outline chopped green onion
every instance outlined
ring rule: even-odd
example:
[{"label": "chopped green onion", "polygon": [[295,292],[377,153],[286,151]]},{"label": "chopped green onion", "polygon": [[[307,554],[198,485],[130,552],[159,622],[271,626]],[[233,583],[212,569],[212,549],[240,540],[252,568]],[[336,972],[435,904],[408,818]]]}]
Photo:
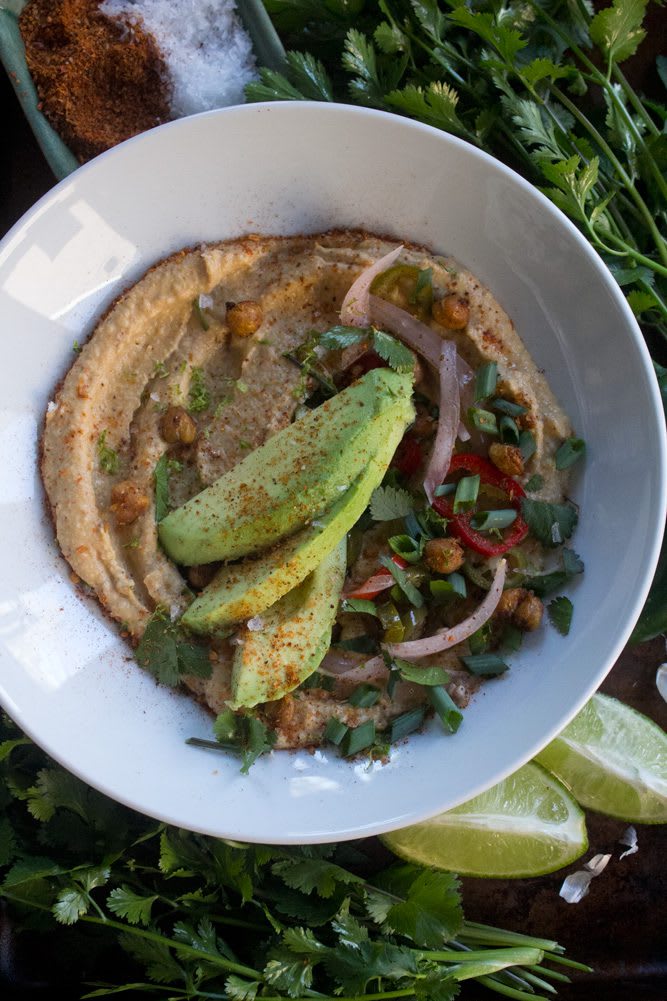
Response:
[{"label": "chopped green onion", "polygon": [[444,687],[438,686],[428,688],[428,696],[446,731],[453,734],[457,731],[460,726],[463,719],[463,715],[451,698]]},{"label": "chopped green onion", "polygon": [[459,513],[473,507],[477,500],[480,486],[480,474],[472,476],[464,476],[458,481],[453,505],[453,510],[455,514]]},{"label": "chopped green onion", "polygon": [[508,416],[502,416],[499,422],[499,429],[501,441],[504,443],[516,446],[519,444],[520,435],[518,427],[514,419]]},{"label": "chopped green onion", "polygon": [[[332,691],[335,683],[335,679],[327,675],[320,674],[318,671],[315,671],[299,686],[303,689],[319,688],[328,691]],[[338,645],[342,647],[342,643]]]},{"label": "chopped green onion", "polygon": [[509,527],[516,519],[517,515],[517,511],[513,509],[503,509],[499,510],[483,511],[473,516],[470,520],[471,527],[477,531],[489,532],[503,529]]},{"label": "chopped green onion", "polygon": [[416,730],[422,725],[424,718],[424,710],[421,708],[415,708],[399,716],[392,722],[390,734],[390,742],[394,743],[404,738]]},{"label": "chopped green onion", "polygon": [[430,593],[437,603],[441,603],[455,596],[466,597],[467,593],[465,578],[457,572],[454,572],[445,579],[432,579],[429,583],[429,587]]},{"label": "chopped green onion", "polygon": [[482,365],[478,370],[476,376],[474,401],[485,399],[492,395],[495,391],[497,383],[497,362],[489,362]]},{"label": "chopped green onion", "polygon": [[367,720],[359,726],[355,728],[348,728],[346,732],[339,743],[343,756],[351,756],[368,747],[372,746],[375,741],[376,733],[375,724],[373,720]]},{"label": "chopped green onion", "polygon": [[481,653],[474,655],[462,656],[461,659],[470,672],[479,676],[496,676],[501,674],[508,670],[508,666],[497,654],[491,653]]},{"label": "chopped green onion", "polygon": [[487,591],[490,589],[492,581],[492,574],[488,565],[476,565],[467,560],[463,564],[462,569],[466,577],[474,584],[482,589]]},{"label": "chopped green onion", "polygon": [[325,738],[336,745],[340,745],[342,740],[349,733],[349,727],[335,717],[331,717],[327,722],[324,734]]},{"label": "chopped green onion", "polygon": [[563,470],[571,466],[584,457],[586,450],[585,442],[581,438],[572,437],[565,440],[557,451],[555,457],[555,465],[558,470]]},{"label": "chopped green onion", "polygon": [[389,557],[383,556],[379,558],[381,565],[391,573],[401,591],[415,607],[422,607],[424,600],[418,589],[411,583],[407,574],[403,569],[398,567]]},{"label": "chopped green onion", "polygon": [[535,492],[540,490],[544,484],[544,479],[542,475],[538,474],[533,474],[525,484],[524,488],[526,492]]},{"label": "chopped green onion", "polygon": [[435,488],[434,495],[438,497],[443,496],[450,494],[454,492],[456,488],[456,484],[450,483],[452,484],[442,484]]},{"label": "chopped green onion", "polygon": [[514,417],[520,416],[527,413],[527,408],[523,406],[501,398],[496,398],[491,400],[490,401],[490,405],[496,410],[509,416]]},{"label": "chopped green onion", "polygon": [[[426,290],[430,290],[429,300],[432,299],[432,280],[433,270],[430,266],[429,268],[419,270],[415,287],[409,299],[410,304],[414,305],[420,303],[420,294],[425,292]],[[430,308],[430,300],[429,305]]]},{"label": "chopped green onion", "polygon": [[403,534],[391,537],[388,541],[391,549],[409,563],[416,563],[421,558],[423,546],[420,542],[408,535]]},{"label": "chopped green onion", "polygon": [[369,708],[377,703],[381,695],[380,690],[375,686],[368,684],[361,684],[352,692],[348,699],[349,704],[357,708]]},{"label": "chopped green onion", "polygon": [[490,411],[474,407],[468,408],[468,416],[469,420],[477,430],[497,437],[498,431],[496,415]]},{"label": "chopped green onion", "polygon": [[536,452],[536,443],[534,435],[529,431],[525,430],[520,432],[518,446],[525,462]]}]

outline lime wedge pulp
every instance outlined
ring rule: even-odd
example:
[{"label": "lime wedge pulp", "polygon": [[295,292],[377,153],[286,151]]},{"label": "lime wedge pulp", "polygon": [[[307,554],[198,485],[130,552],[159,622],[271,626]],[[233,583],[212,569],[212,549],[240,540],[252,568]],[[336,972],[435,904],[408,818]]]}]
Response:
[{"label": "lime wedge pulp", "polygon": [[584,815],[578,804],[560,782],[538,765],[532,762],[525,765],[500,783],[466,803],[426,821],[383,835],[382,840],[389,849],[403,859],[430,867],[458,872],[462,875],[495,878],[526,877],[545,874],[566,866],[583,854],[588,846]]},{"label": "lime wedge pulp", "polygon": [[608,696],[596,694],[556,739],[537,755],[537,760],[565,783],[582,806],[630,822],[651,824],[667,822],[667,734],[651,720],[624,704]]}]

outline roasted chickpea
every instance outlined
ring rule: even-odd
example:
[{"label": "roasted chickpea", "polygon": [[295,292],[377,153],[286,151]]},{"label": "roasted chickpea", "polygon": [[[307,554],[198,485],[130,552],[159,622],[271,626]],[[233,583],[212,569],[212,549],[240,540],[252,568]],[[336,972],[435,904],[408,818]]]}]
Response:
[{"label": "roasted chickpea", "polygon": [[523,474],[524,470],[524,462],[522,454],[518,447],[494,442],[489,449],[489,457],[492,463],[502,472],[510,476],[515,476]]},{"label": "roasted chickpea", "polygon": [[424,555],[427,566],[435,572],[445,574],[453,573],[461,567],[464,561],[464,553],[462,547],[456,540],[448,538],[436,538],[428,541],[424,548]]},{"label": "roasted chickpea", "polygon": [[497,607],[497,614],[503,617],[510,618],[514,625],[522,631],[534,631],[540,626],[544,608],[542,601],[531,592],[523,588],[511,588],[503,592]]},{"label": "roasted chickpea", "polygon": [[528,592],[527,596],[520,602],[515,611],[513,618],[515,625],[520,629],[524,631],[532,631],[537,629],[541,623],[544,607],[542,601],[531,592]]},{"label": "roasted chickpea", "polygon": [[162,416],[160,420],[160,433],[166,443],[191,445],[197,436],[197,424],[190,414],[182,407],[176,406],[170,406]]},{"label": "roasted chickpea", "polygon": [[263,311],[260,303],[253,300],[244,300],[234,303],[227,303],[227,323],[232,334],[241,337],[246,337],[256,333],[263,321]]},{"label": "roasted chickpea", "polygon": [[149,505],[149,498],[133,481],[127,480],[117,484],[112,488],[110,510],[114,516],[118,526],[131,524],[142,514],[146,511]]},{"label": "roasted chickpea", "polygon": [[454,330],[463,329],[468,323],[470,310],[467,302],[455,294],[450,294],[443,298],[434,302],[432,306],[432,315],[434,320],[445,328]]}]

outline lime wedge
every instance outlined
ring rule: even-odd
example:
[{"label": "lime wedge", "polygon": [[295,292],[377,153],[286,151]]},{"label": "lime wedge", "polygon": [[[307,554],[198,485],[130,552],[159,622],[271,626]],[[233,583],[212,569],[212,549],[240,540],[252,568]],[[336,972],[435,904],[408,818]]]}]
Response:
[{"label": "lime wedge", "polygon": [[646,824],[667,822],[667,734],[651,720],[624,704],[608,696],[596,694],[568,726],[537,756],[537,760],[565,783],[582,806],[627,821]]},{"label": "lime wedge", "polygon": [[532,761],[492,788],[464,804],[424,822],[381,836],[385,845],[398,856],[411,862],[472,876],[495,878],[527,877],[545,874],[570,864],[587,850],[588,842],[583,811],[558,780]]}]

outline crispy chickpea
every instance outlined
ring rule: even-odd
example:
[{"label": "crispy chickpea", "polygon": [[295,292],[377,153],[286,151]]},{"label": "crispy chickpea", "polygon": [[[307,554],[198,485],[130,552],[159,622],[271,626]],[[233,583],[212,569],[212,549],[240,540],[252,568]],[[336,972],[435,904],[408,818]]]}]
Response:
[{"label": "crispy chickpea", "polygon": [[463,329],[468,323],[470,310],[467,302],[455,294],[450,294],[442,299],[434,301],[432,308],[432,315],[434,320],[445,328],[454,330]]},{"label": "crispy chickpea", "polygon": [[117,484],[112,488],[110,510],[114,515],[117,525],[121,526],[131,524],[142,514],[146,511],[149,505],[149,497],[133,481],[127,480]]},{"label": "crispy chickpea", "polygon": [[543,613],[543,602],[531,592],[528,592],[526,596],[519,603],[514,613],[513,621],[516,626],[523,631],[534,631],[540,626]]},{"label": "crispy chickpea", "polygon": [[244,300],[234,303],[227,303],[227,323],[232,334],[241,337],[246,337],[256,333],[263,321],[263,311],[260,303],[253,300]]},{"label": "crispy chickpea", "polygon": [[462,547],[456,540],[447,538],[436,538],[428,541],[424,548],[424,557],[429,568],[435,572],[445,574],[453,573],[461,567],[464,561],[464,555]]},{"label": "crispy chickpea", "polygon": [[189,445],[193,443],[197,434],[197,426],[195,421],[189,413],[182,407],[170,406],[160,418],[160,432],[163,439],[170,444],[182,444]]},{"label": "crispy chickpea", "polygon": [[523,631],[533,631],[539,627],[543,613],[543,602],[531,592],[524,588],[510,588],[503,592],[497,607],[496,611],[499,616],[511,619],[515,626]]},{"label": "crispy chickpea", "polygon": [[515,446],[493,442],[489,449],[489,457],[492,463],[502,472],[510,476],[515,476],[523,474],[524,470],[524,462],[522,454],[519,448]]}]

